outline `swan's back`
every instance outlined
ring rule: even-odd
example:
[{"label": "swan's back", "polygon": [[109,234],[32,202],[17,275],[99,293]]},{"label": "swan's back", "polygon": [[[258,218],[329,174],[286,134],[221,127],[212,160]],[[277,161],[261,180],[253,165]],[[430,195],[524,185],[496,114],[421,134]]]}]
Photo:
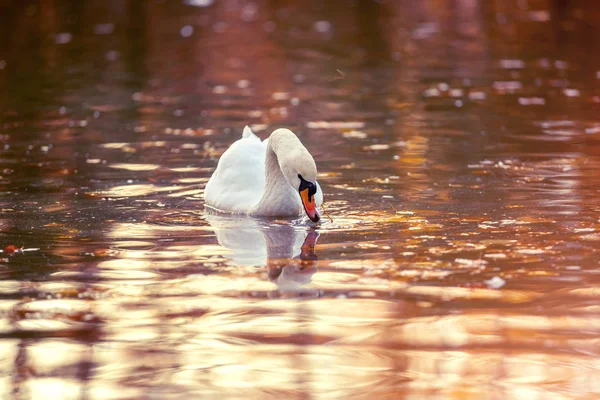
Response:
[{"label": "swan's back", "polygon": [[249,128],[245,127],[242,138],[233,143],[223,154],[219,160],[217,167],[206,186],[204,196],[206,205],[218,210],[239,213],[248,213],[260,200],[264,192],[265,180],[265,166],[266,142],[262,142]]}]

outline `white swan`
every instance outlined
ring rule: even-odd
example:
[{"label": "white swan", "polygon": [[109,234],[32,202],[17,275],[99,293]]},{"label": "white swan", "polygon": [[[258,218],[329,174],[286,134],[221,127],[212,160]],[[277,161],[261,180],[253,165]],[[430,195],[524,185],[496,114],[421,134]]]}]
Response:
[{"label": "white swan", "polygon": [[270,217],[292,217],[302,215],[302,208],[313,222],[318,222],[320,218],[317,208],[323,203],[323,193],[316,180],[317,170],[313,158],[294,133],[287,129],[277,129],[263,142],[246,126],[240,139],[235,142],[223,153],[213,174],[206,185],[204,195],[206,205],[218,211]]}]

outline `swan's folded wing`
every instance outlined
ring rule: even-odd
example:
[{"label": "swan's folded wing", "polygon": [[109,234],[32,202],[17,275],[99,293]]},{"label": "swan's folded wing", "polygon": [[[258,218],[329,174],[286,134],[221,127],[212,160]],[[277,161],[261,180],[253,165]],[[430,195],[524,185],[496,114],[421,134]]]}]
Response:
[{"label": "swan's folded wing", "polygon": [[220,158],[217,168],[210,179],[206,186],[204,195],[206,204],[220,211],[240,213],[247,213],[259,202],[264,190],[265,178],[265,161],[266,145],[254,134],[248,135],[244,134],[243,138],[233,143]]}]

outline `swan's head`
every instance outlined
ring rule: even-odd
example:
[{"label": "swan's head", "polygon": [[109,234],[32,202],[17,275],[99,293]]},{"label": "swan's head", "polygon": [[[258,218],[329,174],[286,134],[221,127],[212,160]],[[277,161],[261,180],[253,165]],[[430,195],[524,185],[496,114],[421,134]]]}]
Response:
[{"label": "swan's head", "polygon": [[315,196],[317,189],[316,183],[316,179],[313,181],[305,180],[302,175],[298,173],[298,177],[300,181],[298,188],[301,199],[306,213],[310,219],[314,222],[318,222],[320,218],[319,214],[316,207],[316,201]]},{"label": "swan's head", "polygon": [[294,133],[287,129],[278,129],[270,135],[269,142],[277,155],[280,167],[283,174],[288,182],[299,194],[305,211],[308,217],[314,222],[321,220],[317,209],[315,196],[317,189],[316,181],[317,173],[316,165],[313,158]]}]

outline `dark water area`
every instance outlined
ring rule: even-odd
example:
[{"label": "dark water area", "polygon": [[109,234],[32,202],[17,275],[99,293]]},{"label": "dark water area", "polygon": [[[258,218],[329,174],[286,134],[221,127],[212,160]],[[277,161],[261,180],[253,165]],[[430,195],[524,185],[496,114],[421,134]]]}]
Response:
[{"label": "dark water area", "polygon": [[[335,399],[399,398],[414,399],[595,399],[600,397],[600,51],[600,6],[593,1],[508,0],[340,1],[147,0],[33,1],[0,0],[0,289],[0,399],[95,399],[268,398]],[[316,229],[302,220],[269,220],[211,214],[204,209],[203,189],[221,155],[249,124],[263,140],[278,126],[294,130],[317,162],[328,215]]]}]

